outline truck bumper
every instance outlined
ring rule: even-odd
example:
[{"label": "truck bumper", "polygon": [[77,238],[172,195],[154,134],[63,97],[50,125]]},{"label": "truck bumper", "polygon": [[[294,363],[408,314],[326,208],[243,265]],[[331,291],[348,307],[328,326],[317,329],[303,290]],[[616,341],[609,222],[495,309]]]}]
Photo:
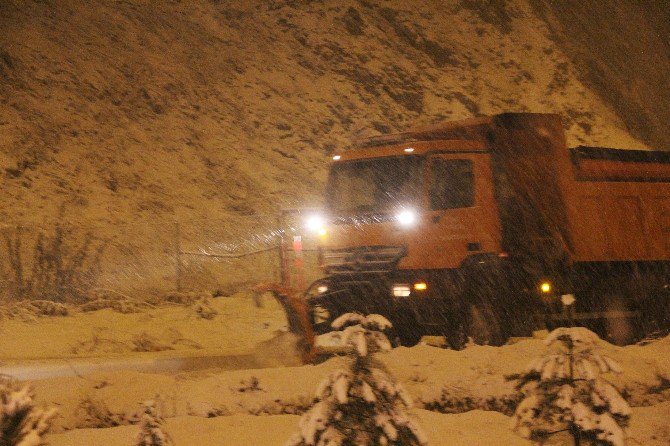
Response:
[{"label": "truck bumper", "polygon": [[[462,307],[457,287],[443,272],[438,280],[430,272],[412,271],[394,271],[383,275],[340,275],[328,277],[318,282],[328,290],[312,298],[317,302],[322,302],[336,313],[357,312],[365,314],[375,313],[384,315],[395,324],[414,325],[425,335],[442,335],[446,331],[452,330],[461,318]],[[417,283],[425,284],[425,287],[414,288]]]}]

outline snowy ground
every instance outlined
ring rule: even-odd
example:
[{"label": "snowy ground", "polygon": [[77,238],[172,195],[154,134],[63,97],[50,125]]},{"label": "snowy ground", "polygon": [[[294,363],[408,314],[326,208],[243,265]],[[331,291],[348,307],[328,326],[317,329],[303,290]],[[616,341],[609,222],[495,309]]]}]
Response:
[{"label": "snowy ground", "polygon": [[[297,427],[298,415],[309,406],[316,386],[328,372],[342,363],[342,358],[334,358],[320,365],[231,371],[210,370],[170,376],[125,372],[99,374],[78,378],[61,378],[34,382],[39,402],[60,407],[61,415],[56,421],[56,433],[49,437],[51,444],[128,444],[137,431],[137,426],[125,426],[106,429],[86,429],[84,427],[136,423],[142,401],[160,394],[164,414],[168,417],[167,430],[179,444],[242,444],[247,441],[260,446],[281,445]],[[423,346],[396,349],[382,358],[394,376],[406,386],[415,399],[419,419],[434,445],[451,444],[505,445],[529,444],[509,432],[509,415],[514,399],[513,385],[504,380],[504,374],[520,371],[530,358],[542,350],[541,341],[530,340],[502,348],[474,347],[458,352]],[[670,337],[648,346],[619,348],[605,345],[605,350],[617,358],[624,367],[624,375],[612,379],[635,407],[629,434],[640,445],[667,445],[670,441],[670,429],[665,422],[670,415]]]},{"label": "snowy ground", "polygon": [[[93,357],[142,358],[171,354],[227,353],[265,358],[264,369],[226,370],[215,367],[187,372],[143,373],[135,371],[112,371],[36,380],[31,381],[38,404],[57,407],[59,412],[48,440],[52,445],[131,444],[138,430],[137,423],[143,401],[157,397],[167,422],[167,430],[178,444],[227,445],[252,444],[260,446],[282,445],[296,428],[299,417],[312,403],[316,386],[330,371],[342,365],[344,358],[333,358],[319,365],[289,366],[295,359],[289,350],[290,338],[279,331],[284,323],[282,310],[267,298],[263,308],[257,308],[249,295],[215,299],[213,303],[219,314],[211,320],[196,317],[191,306],[175,306],[144,311],[136,314],[120,314],[108,310],[57,318],[38,318],[30,323],[5,318],[0,325],[3,333],[16,332],[16,337],[0,336],[0,351],[5,364],[20,364],[30,357],[33,363],[53,363],[55,356],[66,355],[70,361]],[[379,357],[393,376],[404,385],[415,400],[416,412],[433,445],[516,445],[529,444],[509,431],[509,417],[518,399],[513,385],[505,376],[521,372],[530,360],[545,349],[542,340],[525,340],[505,347],[471,346],[460,352],[422,345],[412,348],[399,348]],[[670,341],[670,336],[645,346],[616,347],[603,342],[602,350],[622,364],[623,375],[609,377],[635,408],[629,433],[633,444],[670,445],[670,431],[665,420],[670,419]],[[154,340],[175,350],[137,352],[134,338],[144,332]],[[188,342],[172,342],[166,326]],[[87,341],[91,348],[72,350]],[[15,343],[22,338],[25,342],[20,349]]]},{"label": "snowy ground", "polygon": [[[300,417],[292,415],[264,416],[234,415],[209,419],[194,417],[176,417],[168,420],[166,429],[178,445],[195,444],[201,445],[234,446],[249,444],[261,446],[270,445],[282,445],[295,430]],[[423,410],[417,410],[418,419],[429,439],[429,444],[433,446],[512,446],[530,445],[532,443],[513,434],[509,429],[509,418],[499,413],[479,410],[458,414],[447,415]],[[670,440],[670,429],[667,425],[667,418],[670,413],[670,403],[665,403],[649,408],[634,408],[632,425],[628,431],[630,443],[648,446],[666,446]],[[49,436],[48,440],[52,446],[72,446],[98,444],[112,446],[130,445],[137,434],[137,426],[123,426],[109,429],[83,429]]]},{"label": "snowy ground", "polygon": [[263,298],[261,307],[257,306],[249,293],[240,293],[232,297],[207,299],[217,314],[211,319],[200,317],[196,309],[196,303],[164,306],[126,314],[110,309],[88,312],[74,311],[71,315],[63,317],[30,317],[6,318],[0,322],[0,365],[31,360],[39,361],[104,357],[104,358],[123,357],[139,353],[160,352],[169,355],[175,352],[204,354],[209,353],[235,355],[248,354],[261,343],[275,337],[277,331],[285,327],[285,318],[282,308],[271,298]]}]

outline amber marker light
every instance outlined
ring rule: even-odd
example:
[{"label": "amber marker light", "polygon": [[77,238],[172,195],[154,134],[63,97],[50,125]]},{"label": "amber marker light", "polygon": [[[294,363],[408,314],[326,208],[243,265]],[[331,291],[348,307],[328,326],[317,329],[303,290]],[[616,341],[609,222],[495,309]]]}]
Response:
[{"label": "amber marker light", "polygon": [[552,290],[552,286],[550,282],[546,281],[540,284],[540,291],[545,294],[547,294],[551,292]]},{"label": "amber marker light", "polygon": [[414,290],[420,291],[424,291],[427,290],[427,284],[424,282],[419,282],[414,284]]},{"label": "amber marker light", "polygon": [[331,158],[335,161],[337,161],[341,159],[341,156],[340,155],[336,155]]},{"label": "amber marker light", "polygon": [[410,153],[414,152],[414,148],[410,147],[408,147],[404,149],[405,154],[406,153]]}]

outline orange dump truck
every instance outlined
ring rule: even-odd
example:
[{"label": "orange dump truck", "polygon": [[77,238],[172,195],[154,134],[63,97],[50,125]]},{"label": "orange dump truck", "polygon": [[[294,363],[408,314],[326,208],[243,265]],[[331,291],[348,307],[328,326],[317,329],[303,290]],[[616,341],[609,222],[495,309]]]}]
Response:
[{"label": "orange dump truck", "polygon": [[317,333],[327,330],[330,320],[345,312],[381,313],[393,321],[401,344],[412,345],[423,335],[442,335],[457,349],[469,337],[483,343],[501,344],[511,336],[526,336],[534,329],[564,325],[583,325],[616,343],[625,343],[670,325],[670,153],[590,147],[568,148],[560,117],[552,114],[508,113],[366,139],[353,148],[336,155],[330,169],[320,236],[320,260],[326,276],[312,285],[306,295],[312,324]]}]

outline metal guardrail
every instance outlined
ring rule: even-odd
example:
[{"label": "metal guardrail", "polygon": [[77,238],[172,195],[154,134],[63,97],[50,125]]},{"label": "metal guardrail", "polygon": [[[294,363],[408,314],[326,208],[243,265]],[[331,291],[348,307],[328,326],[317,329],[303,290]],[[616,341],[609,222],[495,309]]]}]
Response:
[{"label": "metal guardrail", "polygon": [[[287,228],[295,232],[295,226],[288,224],[288,215],[301,215],[316,211],[316,208],[304,208],[302,209],[283,209],[277,219],[277,230],[274,236],[278,241],[271,246],[240,253],[215,253],[182,249],[182,232],[180,223],[175,223],[174,251],[175,265],[175,287],[179,292],[183,288],[182,279],[184,267],[184,256],[190,256],[216,259],[235,260],[242,259],[269,252],[276,251],[280,274],[279,280],[283,285],[290,286],[292,270],[295,276],[296,287],[300,289],[305,287],[305,281],[303,253],[318,252],[318,248],[306,248],[302,246],[301,235],[293,235],[294,240],[292,244],[287,242]],[[289,253],[294,253],[293,266],[289,262]],[[296,245],[296,236],[298,241]]]},{"label": "metal guardrail", "polygon": [[267,248],[251,251],[239,254],[216,254],[200,252],[186,251],[181,251],[180,254],[184,255],[188,255],[206,257],[218,258],[235,259],[242,258],[261,253],[280,249],[279,245]]},{"label": "metal guardrail", "polygon": [[[140,220],[127,222],[123,225],[113,225],[108,222],[58,222],[47,226],[34,223],[16,224],[0,223],[0,242],[4,249],[0,249],[0,299],[13,293],[12,254],[6,247],[6,239],[20,238],[21,271],[28,276],[32,274],[37,240],[43,235],[48,243],[55,235],[59,223],[65,229],[63,246],[67,255],[74,255],[89,235],[98,244],[105,246],[96,275],[103,286],[131,293],[180,290],[185,291],[217,287],[227,289],[228,285],[236,286],[255,281],[297,282],[297,269],[301,261],[311,281],[318,274],[314,254],[317,250],[312,238],[302,230],[302,220],[314,209],[291,209],[272,215],[234,216],[227,218],[190,220],[179,223],[167,220]],[[303,235],[299,253],[293,249],[293,237]]]}]

